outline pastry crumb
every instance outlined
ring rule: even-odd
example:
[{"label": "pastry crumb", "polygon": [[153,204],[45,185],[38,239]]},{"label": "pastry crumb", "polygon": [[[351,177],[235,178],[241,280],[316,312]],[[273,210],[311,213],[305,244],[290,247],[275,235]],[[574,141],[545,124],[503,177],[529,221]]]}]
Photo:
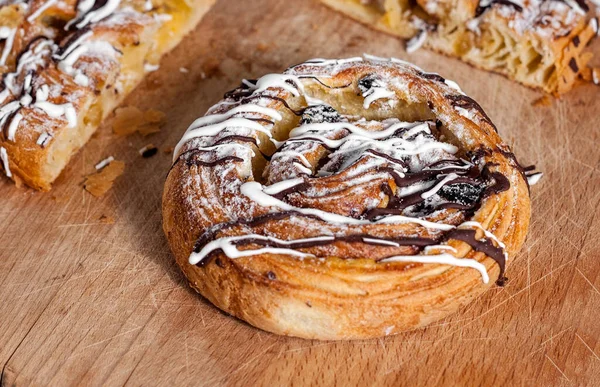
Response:
[{"label": "pastry crumb", "polygon": [[166,117],[165,113],[155,109],[150,109],[145,112],[134,106],[129,106],[120,108],[115,111],[115,117],[113,125],[113,132],[118,135],[126,136],[138,132],[144,136],[161,131],[160,128],[166,122],[165,117]]},{"label": "pastry crumb", "polygon": [[160,132],[160,126],[155,124],[148,124],[146,125],[141,126],[143,127],[138,128],[139,133],[143,135],[144,137],[154,133]]},{"label": "pastry crumb", "polygon": [[107,193],[112,187],[115,180],[124,173],[125,162],[112,160],[105,166],[93,174],[87,176],[84,185],[84,189],[94,196],[96,197],[100,197]]},{"label": "pastry crumb", "polygon": [[165,147],[163,150],[163,151],[165,154],[169,154],[173,153],[174,149],[174,147],[172,146],[168,146],[170,147]]},{"label": "pastry crumb", "polygon": [[272,46],[273,46],[272,44],[268,44],[263,42],[257,44],[256,49],[260,52],[265,52],[269,51]]},{"label": "pastry crumb", "polygon": [[158,150],[158,148],[152,144],[149,144],[138,150],[139,154],[144,158],[149,158],[157,154]]},{"label": "pastry crumb", "polygon": [[101,215],[99,219],[98,219],[100,223],[109,224],[114,224],[115,222],[115,221],[114,217],[105,215],[103,215],[105,214]]},{"label": "pastry crumb", "polygon": [[552,97],[549,96],[549,95],[545,95],[537,99],[532,102],[532,106],[536,107],[549,106],[552,104]]},{"label": "pastry crumb", "polygon": [[109,156],[101,161],[95,165],[95,169],[97,170],[101,170],[113,161],[114,161],[114,157],[113,156]]},{"label": "pastry crumb", "polygon": [[215,76],[222,76],[222,71],[220,70],[221,62],[217,57],[209,57],[204,62],[201,67],[201,72],[200,76],[202,80],[203,79]]}]

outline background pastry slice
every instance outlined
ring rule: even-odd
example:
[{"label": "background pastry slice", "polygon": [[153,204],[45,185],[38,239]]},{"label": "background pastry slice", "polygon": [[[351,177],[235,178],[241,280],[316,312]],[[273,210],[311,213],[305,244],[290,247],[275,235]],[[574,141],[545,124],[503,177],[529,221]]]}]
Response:
[{"label": "background pastry slice", "polygon": [[459,58],[478,67],[503,74],[525,85],[556,94],[568,92],[579,78],[594,80],[587,66],[593,54],[585,49],[598,33],[598,10],[592,1],[530,0],[519,1],[463,0],[419,0],[415,2],[392,0],[321,0],[327,5],[355,19],[380,30],[408,39],[407,50],[411,52],[422,45],[442,53]]},{"label": "background pastry slice", "polygon": [[134,1],[124,0],[91,1],[57,0],[34,0],[29,2],[15,1],[0,5],[0,67],[3,77],[0,86],[0,155],[4,171],[7,176],[40,190],[48,190],[74,153],[84,145],[106,115],[110,113],[138,83],[148,71],[156,69],[161,56],[175,46],[187,32],[191,30],[215,0]]},{"label": "background pastry slice", "polygon": [[190,126],[175,150],[173,166],[167,178],[163,199],[163,227],[178,263],[193,287],[218,307],[262,329],[281,334],[320,339],[353,339],[387,335],[425,325],[448,315],[495,283],[503,284],[505,264],[520,250],[529,225],[530,205],[526,175],[484,111],[453,82],[397,59],[359,58],[336,60],[316,59],[290,68],[282,74],[269,74],[257,80],[246,80]]}]

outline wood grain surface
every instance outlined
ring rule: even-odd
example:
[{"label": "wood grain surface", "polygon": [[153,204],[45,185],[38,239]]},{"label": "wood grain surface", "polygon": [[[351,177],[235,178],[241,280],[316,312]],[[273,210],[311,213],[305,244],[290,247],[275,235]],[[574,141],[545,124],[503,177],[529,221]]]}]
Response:
[{"label": "wood grain surface", "polygon": [[[124,104],[146,109],[155,108],[167,113],[168,123],[160,133],[144,138],[137,134],[126,138],[112,135],[110,118],[72,162],[48,194],[16,188],[5,179],[0,182],[0,345],[1,385],[239,385],[324,384],[454,385],[600,385],[600,135],[600,88],[588,84],[542,108],[531,105],[541,94],[459,62],[423,50],[407,56],[401,42],[357,24],[312,1],[257,0],[253,1],[220,0],[191,36],[162,61],[161,70],[151,74]],[[459,313],[430,327],[376,340],[348,342],[322,342],[280,337],[265,333],[223,314],[190,289],[174,263],[161,228],[161,194],[171,155],[161,150],[174,145],[191,122],[243,78],[256,77],[314,57],[346,57],[366,53],[404,58],[456,81],[482,105],[524,164],[536,164],[546,175],[532,190],[533,218],[527,243],[508,268],[509,283],[503,288],[494,287]],[[83,176],[94,171],[94,165],[109,155],[126,162],[125,173],[101,200],[82,189]],[[150,159],[141,158],[137,150],[150,142],[160,147],[161,151]]]}]

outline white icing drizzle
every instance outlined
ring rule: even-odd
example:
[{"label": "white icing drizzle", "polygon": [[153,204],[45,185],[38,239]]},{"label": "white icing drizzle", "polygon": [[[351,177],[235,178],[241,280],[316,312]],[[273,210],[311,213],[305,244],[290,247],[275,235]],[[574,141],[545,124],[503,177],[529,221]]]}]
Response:
[{"label": "white icing drizzle", "polygon": [[40,102],[36,102],[33,106],[42,110],[49,116],[52,118],[57,118],[63,116],[67,119],[68,126],[72,128],[76,126],[77,122],[77,112],[72,103],[67,103],[59,105],[44,101]]},{"label": "white icing drizzle", "polygon": [[[217,159],[233,154],[239,149],[251,150],[247,145],[234,143],[210,145],[210,138],[220,135],[226,129],[233,135],[247,135],[247,130],[264,133],[280,150],[284,144],[319,142],[336,151],[332,155],[345,158],[338,170],[342,170],[368,149],[378,150],[391,157],[423,157],[428,152],[440,152],[451,155],[459,151],[456,146],[433,139],[428,122],[402,122],[392,120],[384,123],[380,130],[368,130],[351,122],[332,122],[306,123],[291,130],[288,139],[283,142],[275,141],[272,136],[273,122],[283,119],[276,110],[249,103],[236,105],[240,102],[225,100],[210,109],[207,115],[194,121],[177,145],[174,154],[174,163],[180,155],[183,145],[194,139],[204,138],[190,148],[202,151],[217,151]],[[296,172],[293,178],[284,179],[266,187],[257,181],[247,181],[238,188],[241,194],[256,205],[276,211],[287,211],[316,218],[328,223],[343,226],[385,224],[415,224],[431,230],[450,231],[459,228],[482,228],[486,238],[494,241],[499,247],[504,248],[502,242],[476,222],[466,222],[458,226],[428,221],[418,217],[390,214],[385,214],[373,219],[350,217],[314,208],[297,207],[275,197],[280,193],[305,183],[305,179]],[[336,237],[329,235],[288,241],[269,236],[251,234],[240,236],[229,236],[215,239],[190,256],[190,264],[197,264],[214,251],[220,250],[231,259],[268,253],[288,255],[302,258],[315,256],[287,247],[308,242],[333,241]],[[274,89],[280,89],[294,97],[303,97],[309,106],[325,103],[305,94],[301,78],[323,78],[329,75],[317,73],[313,74],[269,74],[255,81],[242,81],[248,93],[243,96],[248,100],[260,93],[273,93]],[[450,246],[441,244],[425,247],[420,255],[398,255],[386,258],[381,262],[411,262],[434,263],[473,268],[480,272],[483,282],[488,282],[489,278],[485,266],[475,260],[455,257],[457,250]],[[314,59],[287,70],[292,72],[299,66],[324,67],[331,66],[335,69],[349,63],[366,60],[399,64],[425,73],[413,65],[398,59],[387,59],[370,56],[365,54],[364,58],[351,58],[343,60]],[[427,190],[420,195],[425,199],[434,197],[443,186],[458,178],[459,174],[453,172],[446,174],[442,172],[436,176],[442,181],[428,181],[427,185],[415,188],[415,184],[401,189],[396,195],[408,195],[410,189]],[[292,146],[274,154],[270,160],[287,158],[286,162],[312,177],[313,167],[304,154]],[[369,90],[363,92],[365,110],[377,99],[396,97],[395,93],[387,89],[375,79]],[[245,240],[261,240],[268,246],[255,249],[238,250],[236,243]],[[375,237],[362,237],[364,243],[386,246],[399,247],[400,243]],[[353,185],[390,175],[386,172],[381,174],[367,174],[353,180]],[[439,170],[457,168],[467,170],[473,165],[465,160],[464,165],[441,166],[434,169]],[[370,152],[375,163],[391,162],[384,157]],[[460,88],[454,82],[446,80],[446,85],[461,93]],[[412,168],[418,171],[429,167],[418,162]],[[403,177],[405,168],[395,164],[399,176]],[[365,170],[352,173],[362,173],[377,165],[370,161]],[[271,118],[272,123],[257,121],[261,116]],[[342,133],[341,137],[332,138],[330,133]],[[234,107],[223,112],[229,105]],[[270,242],[279,247],[269,246]]]},{"label": "white icing drizzle", "polygon": [[[369,147],[376,149],[397,152],[402,155],[415,155],[428,150],[437,149],[441,149],[451,153],[455,153],[459,150],[453,144],[438,142],[431,142],[420,145],[415,144],[402,138],[392,138],[385,140],[380,140],[390,136],[399,129],[408,127],[415,124],[403,122],[390,126],[388,129],[380,131],[368,131],[350,123],[342,122],[334,123],[316,123],[303,125],[293,129],[290,133],[290,137],[288,141],[296,141],[308,138],[315,139],[321,141],[330,148],[337,148],[352,140],[359,140],[359,147],[355,148],[346,149],[345,152],[352,152],[359,148]],[[329,131],[343,129],[350,131],[349,135],[337,140],[328,138],[322,135],[315,134],[320,131]]]},{"label": "white icing drizzle", "polygon": [[13,101],[5,105],[0,108],[0,127],[4,127],[5,123],[6,125],[6,120],[15,112],[20,108],[20,104],[19,101]]},{"label": "white icing drizzle", "polygon": [[458,85],[457,83],[451,80],[445,79],[444,83],[451,88],[455,90],[464,95],[465,94],[462,90]]},{"label": "white icing drizzle", "polygon": [[145,63],[144,66],[144,71],[148,73],[149,72],[154,72],[160,69],[160,65],[159,64],[155,64]]},{"label": "white icing drizzle", "polygon": [[583,16],[587,15],[586,14],[586,11],[579,5],[577,1],[571,0],[564,0],[575,12]]},{"label": "white icing drizzle", "polygon": [[138,153],[143,156],[145,152],[151,149],[156,149],[152,144],[148,144],[138,150]]},{"label": "white icing drizzle", "polygon": [[[484,232],[484,234],[487,238],[491,239],[496,242],[497,245],[504,249],[506,248],[505,244],[498,239],[495,235],[484,228],[480,223],[473,221],[467,221],[456,227],[460,229],[472,227],[479,229]],[[506,257],[506,252],[505,255]]]},{"label": "white icing drizzle", "polygon": [[110,156],[105,159],[101,161],[97,164],[95,165],[95,169],[97,170],[101,170],[113,161],[114,161],[114,157],[112,156]]},{"label": "white icing drizzle", "polygon": [[296,158],[301,162],[304,167],[311,169],[313,167],[312,166],[308,160],[302,153],[290,150],[279,152],[278,152],[273,155],[273,158]]},{"label": "white icing drizzle", "polygon": [[52,6],[58,1],[56,0],[46,0],[39,8],[27,17],[27,22],[32,22],[38,18],[43,12]]},{"label": "white icing drizzle", "polygon": [[10,142],[15,140],[15,134],[18,127],[18,126],[23,118],[23,116],[19,113],[17,113],[13,118],[9,125],[8,130],[7,138]]},{"label": "white icing drizzle", "polygon": [[107,0],[104,6],[98,8],[98,9],[91,11],[95,3],[95,0],[85,0],[78,3],[78,17],[70,21],[65,27],[65,29],[69,29],[74,24],[77,29],[81,29],[89,24],[97,22],[111,15],[120,5],[120,0]]},{"label": "white icing drizzle", "polygon": [[268,187],[268,193],[264,191],[266,188],[258,182],[253,181],[242,184],[240,191],[242,194],[263,207],[273,207],[285,211],[294,211],[306,215],[315,216],[324,221],[329,223],[361,225],[372,224],[390,224],[415,223],[427,228],[448,231],[454,229],[454,226],[450,225],[426,221],[421,219],[399,215],[392,215],[383,217],[375,221],[354,218],[332,213],[317,209],[295,207],[272,196],[270,196],[301,183],[301,179],[295,179],[296,185],[289,182],[282,182],[274,184]]},{"label": "white icing drizzle", "polygon": [[55,48],[55,46],[50,40],[44,40],[36,45],[33,49],[25,52],[20,57],[15,72],[6,74],[4,78],[4,83],[7,88],[3,91],[4,99],[5,101],[8,96],[6,92],[8,90],[12,96],[16,97],[22,94],[23,89],[27,89],[24,84],[31,81],[31,76],[25,77],[25,82],[21,83],[17,82],[17,77],[21,74],[28,72],[35,72],[40,67],[45,65],[45,61],[42,55],[46,52],[49,52]]},{"label": "white icing drizzle", "polygon": [[392,241],[379,239],[363,237],[362,239],[365,243],[376,244],[384,245],[389,246],[399,247],[400,245],[399,243]]},{"label": "white icing drizzle", "polygon": [[281,114],[274,109],[254,104],[245,104],[231,109],[225,113],[221,114],[210,114],[195,120],[187,130],[182,138],[176,146],[174,150],[173,163],[179,158],[180,151],[184,144],[195,138],[207,136],[214,136],[226,128],[231,127],[242,127],[258,131],[266,134],[274,143],[279,144],[272,137],[271,131],[259,123],[245,118],[233,118],[234,115],[246,113],[258,113],[269,117],[279,122],[282,118]]},{"label": "white icing drizzle", "polygon": [[210,242],[197,253],[193,252],[190,256],[189,261],[192,264],[197,264],[212,252],[220,248],[228,257],[233,259],[267,253],[291,255],[303,258],[308,257],[313,257],[315,255],[303,253],[293,249],[270,247],[266,247],[253,250],[238,250],[232,242],[240,241],[246,239],[256,239],[274,242],[285,245],[289,245],[296,243],[322,241],[330,241],[336,239],[332,236],[323,236],[312,238],[308,238],[291,241],[282,240],[274,237],[267,237],[256,234],[220,238]]},{"label": "white icing drizzle", "polygon": [[52,137],[51,135],[50,135],[45,131],[41,133],[36,142],[36,144],[43,148],[46,146]]},{"label": "white icing drizzle", "polygon": [[[379,262],[406,262],[429,263],[435,263],[461,267],[467,267],[475,269],[481,274],[482,280],[486,285],[489,281],[489,276],[484,265],[473,259],[459,258],[447,253],[441,253],[443,254],[426,255],[393,256],[382,260]],[[441,246],[430,246],[430,248],[438,248]]]},{"label": "white icing drizzle", "polygon": [[[48,45],[45,41],[31,51],[29,51],[23,54],[17,65],[17,72],[8,74],[5,78],[6,89],[3,92],[4,99],[8,98],[8,93],[16,96],[23,93],[21,97],[16,101],[12,101],[0,108],[0,125],[4,126],[8,118],[20,109],[29,106],[42,110],[52,118],[57,118],[63,116],[66,118],[70,127],[74,127],[77,122],[77,115],[74,106],[70,103],[59,105],[54,104],[46,101],[49,95],[49,87],[43,84],[36,92],[36,101],[32,106],[33,98],[31,95],[32,89],[32,75],[28,73],[25,77],[22,85],[15,85],[14,80],[19,73],[29,70],[37,68],[43,51]],[[19,125],[24,117],[18,112],[12,119],[8,128],[7,139],[10,141],[15,141],[15,135]]]},{"label": "white icing drizzle", "polygon": [[302,65],[321,66],[339,65],[348,63],[364,61],[362,57],[350,57],[352,58],[338,59],[331,59],[317,58],[311,59],[303,63]]},{"label": "white icing drizzle", "polygon": [[173,16],[169,14],[162,14],[157,13],[153,14],[153,19],[159,23],[165,23],[171,21],[173,18]]},{"label": "white icing drizzle", "polygon": [[272,138],[271,131],[263,127],[260,123],[244,118],[233,118],[226,121],[193,129],[187,131],[175,148],[174,153],[174,161],[176,160],[183,145],[188,141],[195,138],[207,136],[215,136],[223,130],[229,127],[241,127],[250,129],[264,133],[270,138],[272,142],[278,144],[278,142]]},{"label": "white icing drizzle", "polygon": [[363,104],[363,108],[368,109],[373,102],[380,99],[388,99],[396,96],[393,91],[387,90],[379,81],[375,81],[373,86],[362,95],[365,99]]},{"label": "white icing drizzle", "polygon": [[0,66],[4,66],[12,48],[15,36],[17,30],[6,27],[0,27],[0,39],[5,39],[5,44],[2,53],[0,57]]},{"label": "white icing drizzle", "polygon": [[481,35],[480,25],[483,14],[481,16],[474,18],[470,20],[465,23],[467,29],[479,36],[480,35]]},{"label": "white icing drizzle", "polygon": [[113,57],[117,52],[112,45],[105,41],[87,40],[94,35],[92,31],[88,31],[75,40],[68,48],[65,52],[60,55],[55,55],[54,57],[59,60],[58,67],[61,71],[73,77],[76,83],[85,87],[89,86],[89,80],[82,70],[74,67],[75,64],[84,54],[89,55],[103,55]]},{"label": "white icing drizzle", "polygon": [[593,31],[597,36],[599,32],[600,32],[598,18],[595,17],[590,19],[589,23]]},{"label": "white icing drizzle", "polygon": [[473,121],[476,115],[471,111],[467,109],[463,108],[459,106],[455,106],[454,109],[462,116],[472,121]]},{"label": "white icing drizzle", "polygon": [[427,191],[422,193],[421,196],[424,200],[431,197],[437,193],[443,186],[450,182],[454,180],[458,177],[458,175],[454,173],[450,173],[445,177],[431,189]]},{"label": "white icing drizzle", "polygon": [[290,138],[298,138],[301,136],[310,132],[324,132],[344,129],[355,135],[374,140],[377,140],[389,137],[397,131],[401,129],[418,128],[419,131],[422,130],[423,126],[427,127],[427,124],[419,122],[418,123],[402,122],[395,123],[384,130],[378,131],[370,131],[348,122],[338,122],[330,123],[326,122],[324,123],[317,123],[305,124],[295,128],[290,131]]},{"label": "white icing drizzle", "polygon": [[527,180],[529,185],[532,186],[537,184],[543,176],[543,173],[539,172],[527,176]]},{"label": "white icing drizzle", "polygon": [[[290,93],[295,97],[299,97],[300,93],[304,93],[303,85],[298,77],[292,75],[280,74],[268,74],[257,80],[256,85],[246,80],[242,80],[253,92],[255,94],[259,93],[269,88],[280,88]],[[288,81],[293,82],[296,86],[291,85]]]},{"label": "white icing drizzle", "polygon": [[5,148],[4,147],[0,147],[0,159],[2,160],[4,171],[7,177],[11,178],[12,174],[9,165],[9,161],[7,152]]},{"label": "white icing drizzle", "polygon": [[48,99],[49,93],[49,89],[48,85],[42,85],[36,92],[36,101],[45,101]]},{"label": "white icing drizzle", "polygon": [[422,47],[426,40],[428,36],[428,33],[426,29],[421,29],[416,35],[407,41],[406,46],[406,52],[410,54],[414,53],[415,52]]}]

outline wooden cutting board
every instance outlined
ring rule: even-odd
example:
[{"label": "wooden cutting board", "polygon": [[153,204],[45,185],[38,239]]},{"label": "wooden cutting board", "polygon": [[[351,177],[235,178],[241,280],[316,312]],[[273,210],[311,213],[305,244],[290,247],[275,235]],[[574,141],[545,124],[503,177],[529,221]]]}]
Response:
[{"label": "wooden cutting board", "polygon": [[[600,383],[600,237],[600,88],[586,84],[548,106],[531,106],[541,94],[453,60],[423,50],[407,56],[401,42],[344,18],[313,1],[251,1],[220,0],[192,35],[162,61],[160,70],[151,74],[124,104],[164,111],[169,121],[160,133],[144,138],[137,134],[126,138],[112,135],[110,118],[64,172],[49,194],[16,188],[5,179],[0,182],[0,361],[3,385],[134,385],[297,384],[379,384],[406,385],[429,384],[500,385],[591,385]],[[523,164],[536,164],[546,175],[532,190],[533,218],[527,243],[508,268],[509,283],[503,288],[494,287],[457,314],[430,327],[380,339],[350,342],[321,342],[282,337],[262,332],[220,312],[189,288],[174,263],[161,228],[161,194],[171,155],[161,151],[175,144],[189,124],[243,78],[253,78],[314,57],[348,57],[365,53],[403,58],[458,82],[490,115]],[[82,181],[97,162],[111,155],[126,162],[125,173],[106,196],[98,200],[82,189]],[[141,158],[137,150],[150,142],[162,150],[150,159]]]}]

